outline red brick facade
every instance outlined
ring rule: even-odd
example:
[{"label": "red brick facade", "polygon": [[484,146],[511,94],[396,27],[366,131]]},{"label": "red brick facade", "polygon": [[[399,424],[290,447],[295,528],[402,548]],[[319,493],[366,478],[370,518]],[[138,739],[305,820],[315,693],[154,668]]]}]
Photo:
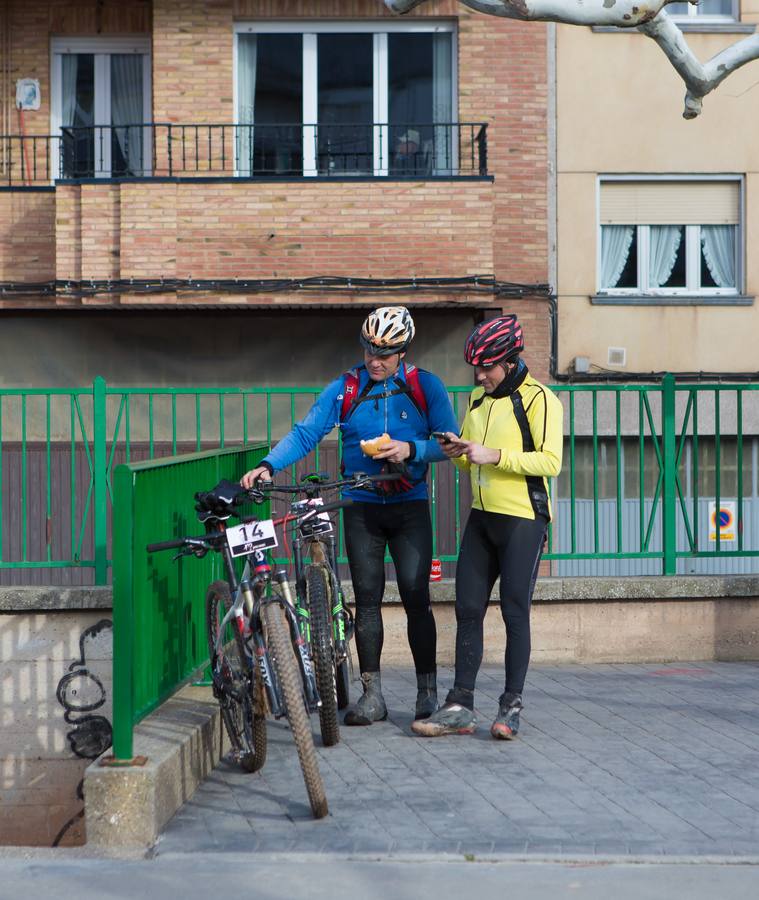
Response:
[{"label": "red brick facade", "polygon": [[[153,278],[263,278],[337,275],[378,278],[441,277],[490,274],[504,281],[544,284],[547,280],[547,98],[545,26],[538,23],[519,23],[471,12],[452,0],[431,0],[410,15],[458,20],[458,111],[453,116],[463,122],[488,122],[488,169],[494,180],[396,181],[381,179],[355,182],[300,179],[275,183],[258,181],[142,181],[135,183],[59,184],[54,193],[0,192],[0,277],[5,280]],[[134,3],[50,0],[10,0],[12,76],[40,78],[42,109],[26,113],[25,132],[43,135],[50,131],[50,38],[68,34],[84,36],[148,33],[152,36],[152,120],[176,123],[233,123],[233,54],[235,21],[263,19],[379,19],[389,16],[380,0],[143,0]],[[534,367],[545,374],[549,333],[546,301],[533,299],[507,305],[524,318]],[[236,297],[236,302],[272,304],[272,295]],[[98,303],[131,303],[135,298],[125,295],[98,298]],[[193,297],[160,296],[160,302],[193,302]],[[227,297],[202,297],[223,306]],[[156,172],[167,162],[159,153]],[[287,302],[300,302],[296,293]]]}]

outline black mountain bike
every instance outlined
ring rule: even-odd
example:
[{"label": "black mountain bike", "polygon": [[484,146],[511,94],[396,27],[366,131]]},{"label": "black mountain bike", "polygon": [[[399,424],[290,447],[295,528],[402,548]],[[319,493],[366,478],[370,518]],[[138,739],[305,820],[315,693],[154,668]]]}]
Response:
[{"label": "black mountain bike", "polygon": [[[248,495],[260,501],[272,493],[295,495],[284,521],[293,521],[293,558],[296,588],[296,608],[303,632],[310,645],[321,704],[319,708],[320,728],[324,746],[336,745],[340,738],[338,711],[348,706],[351,668],[350,641],[353,634],[353,616],[345,604],[338,572],[335,533],[327,510],[336,508],[334,502],[325,506],[322,493],[349,487],[372,488],[375,483],[396,480],[401,476],[396,473],[370,476],[359,472],[349,478],[333,481],[325,473],[312,473],[303,477],[298,485],[282,485],[259,481]],[[309,511],[316,512],[314,516],[303,518]]]},{"label": "black mountain bike", "polygon": [[[319,819],[329,812],[318,764],[308,715],[321,706],[314,671],[307,643],[302,636],[285,571],[272,572],[268,550],[278,545],[275,528],[286,519],[268,520],[240,516],[237,507],[253,498],[236,483],[222,480],[212,491],[195,494],[198,517],[205,525],[206,534],[147,545],[148,552],[180,549],[175,558],[193,555],[202,558],[209,551],[222,553],[227,576],[209,585],[206,596],[206,621],[213,691],[220,704],[221,714],[237,761],[245,771],[256,772],[265,762],[267,740],[265,722],[267,707],[275,718],[287,717],[293,734],[313,815]],[[340,501],[287,518],[297,524],[346,505],[351,501]],[[237,577],[235,558],[244,557],[242,577]],[[240,519],[240,525],[227,526],[227,521],[232,515]]]}]

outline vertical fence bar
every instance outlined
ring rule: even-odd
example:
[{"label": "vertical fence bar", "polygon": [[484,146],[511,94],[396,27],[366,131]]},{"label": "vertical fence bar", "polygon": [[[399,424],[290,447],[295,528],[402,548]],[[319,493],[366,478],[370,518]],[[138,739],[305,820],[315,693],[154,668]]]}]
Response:
[{"label": "vertical fence bar", "polygon": [[717,552],[721,551],[721,462],[722,458],[721,447],[720,406],[720,400],[721,394],[719,390],[715,388],[714,393],[714,401],[715,407],[714,414],[715,470],[715,539]]},{"label": "vertical fence bar", "polygon": [[570,387],[569,400],[570,446],[570,521],[571,535],[570,537],[571,553],[576,553],[576,500],[575,477],[575,396],[574,392]]},{"label": "vertical fence bar", "polygon": [[3,517],[2,513],[3,507],[3,419],[3,398],[0,394],[0,560],[3,559]]},{"label": "vertical fence bar", "polygon": [[134,696],[133,689],[133,645],[135,628],[133,570],[131,563],[134,527],[133,474],[125,467],[117,467],[114,476],[114,506],[119,512],[119,523],[113,534],[114,548],[114,584],[118,584],[118,591],[114,590],[113,617],[114,660],[113,673],[113,753],[116,760],[130,760],[133,755]]},{"label": "vertical fence bar", "polygon": [[46,396],[46,512],[45,531],[46,557],[48,562],[52,561],[51,542],[51,525],[52,507],[51,484],[51,397],[48,393]]},{"label": "vertical fence bar", "polygon": [[616,505],[617,553],[623,552],[623,544],[622,535],[623,529],[622,506],[622,451],[621,428],[621,392],[616,389],[615,396],[616,451]]},{"label": "vertical fence bar", "polygon": [[737,446],[737,512],[736,523],[738,546],[739,552],[743,550],[743,445],[742,408],[743,392],[742,388],[736,388]]},{"label": "vertical fence bar", "polygon": [[21,494],[22,516],[22,560],[27,562],[27,454],[26,415],[26,396],[24,393],[21,398],[22,434],[21,463]]},{"label": "vertical fence bar", "polygon": [[71,394],[70,399],[70,435],[71,439],[70,458],[70,509],[71,559],[75,560],[76,536],[76,450],[75,427],[75,395]]},{"label": "vertical fence bar", "polygon": [[698,552],[700,539],[699,526],[700,517],[699,514],[699,473],[700,469],[699,462],[699,447],[698,408],[699,392],[694,390],[694,400],[692,414],[693,427],[692,448],[692,481],[693,503],[693,523],[695,546],[695,551]]},{"label": "vertical fence bar", "polygon": [[675,377],[670,373],[666,373],[662,380],[662,452],[664,468],[663,477],[662,510],[663,566],[663,575],[676,575],[676,444],[675,421]]},{"label": "vertical fence bar", "polygon": [[593,435],[592,439],[593,453],[593,516],[594,536],[593,541],[595,554],[599,552],[599,513],[598,442],[598,412],[597,407],[598,395],[597,391],[592,390],[592,429]]},{"label": "vertical fence bar", "polygon": [[107,502],[108,488],[107,484],[106,433],[106,381],[98,375],[93,382],[93,474],[94,496],[94,542],[95,584],[102,585],[107,584]]},{"label": "vertical fence bar", "polygon": [[645,540],[645,452],[644,431],[645,427],[644,406],[644,392],[647,388],[643,388],[638,394],[639,422],[639,437],[638,441],[639,449],[639,536],[639,551],[643,551]]}]

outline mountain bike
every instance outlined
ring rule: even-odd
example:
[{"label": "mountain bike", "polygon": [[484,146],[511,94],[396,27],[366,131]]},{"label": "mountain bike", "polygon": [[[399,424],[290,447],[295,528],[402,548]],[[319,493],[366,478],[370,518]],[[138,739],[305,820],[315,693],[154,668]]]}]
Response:
[{"label": "mountain bike", "polygon": [[[401,476],[395,473],[370,476],[359,472],[349,478],[332,481],[325,473],[310,473],[303,477],[300,484],[282,485],[259,481],[249,493],[252,499],[261,501],[273,492],[301,497],[292,501],[284,521],[293,520],[293,560],[296,589],[296,607],[303,632],[310,645],[321,704],[319,711],[320,728],[324,746],[336,745],[340,738],[338,711],[348,706],[351,665],[350,643],[353,632],[353,617],[346,605],[338,572],[335,533],[327,509],[334,508],[334,504],[324,505],[322,493],[347,488],[372,488],[375,483],[396,480]],[[315,511],[315,516],[302,518],[310,510]]]},{"label": "mountain bike", "polygon": [[[255,772],[265,763],[267,742],[265,720],[267,708],[275,718],[287,717],[292,730],[313,815],[318,819],[328,814],[328,806],[318,765],[308,716],[321,706],[309,646],[303,637],[285,570],[272,571],[268,552],[278,544],[275,528],[287,522],[304,523],[318,515],[316,508],[275,520],[241,516],[236,508],[252,499],[236,482],[222,481],[212,491],[196,493],[196,510],[207,531],[202,535],[149,544],[147,552],[179,549],[175,559],[185,556],[204,557],[209,551],[221,553],[225,567],[225,578],[209,585],[206,596],[206,623],[213,691],[220,705],[221,715],[233,749],[233,755],[244,771]],[[338,500],[319,509],[322,516],[351,503]],[[238,579],[235,559],[244,558],[243,574]],[[227,520],[235,515],[241,524],[228,527]]]}]

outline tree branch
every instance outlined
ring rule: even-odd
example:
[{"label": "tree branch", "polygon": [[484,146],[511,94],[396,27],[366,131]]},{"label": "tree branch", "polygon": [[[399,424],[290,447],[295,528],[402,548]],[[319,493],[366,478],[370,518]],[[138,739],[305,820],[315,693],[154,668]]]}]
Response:
[{"label": "tree branch", "polygon": [[[663,8],[675,0],[572,0],[461,0],[465,6],[486,14],[526,21],[550,21],[573,25],[614,26],[624,28],[638,27],[639,31],[656,42],[684,81],[686,88],[684,118],[691,119],[699,115],[702,108],[702,99],[719,85],[726,77],[748,62],[759,58],[759,35],[752,35],[723,50],[703,65],[691,51],[681,31]],[[398,14],[406,13],[427,0],[384,0],[386,7]]]}]

